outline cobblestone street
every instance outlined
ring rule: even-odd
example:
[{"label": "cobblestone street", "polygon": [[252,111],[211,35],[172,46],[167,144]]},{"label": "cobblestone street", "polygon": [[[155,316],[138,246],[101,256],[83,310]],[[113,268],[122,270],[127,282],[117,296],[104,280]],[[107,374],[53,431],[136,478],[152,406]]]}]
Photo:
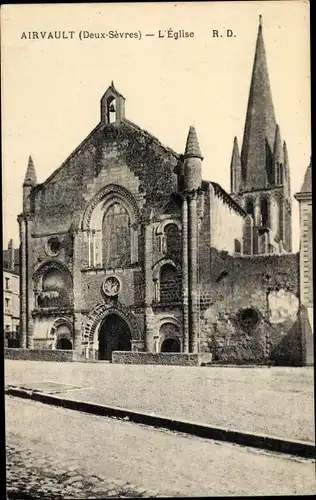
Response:
[{"label": "cobblestone street", "polygon": [[129,498],[163,496],[284,495],[316,493],[314,461],[193,437],[161,429],[150,428],[125,421],[91,415],[12,397],[6,397],[6,429],[8,498],[23,500],[43,498],[47,499],[124,497]]},{"label": "cobblestone street", "polygon": [[153,493],[140,489],[124,481],[115,480],[109,480],[99,475],[91,475],[87,478],[86,472],[77,465],[75,465],[75,461],[70,459],[68,463],[59,464],[59,462],[40,453],[36,453],[27,449],[20,449],[16,446],[7,444],[7,491],[9,499],[17,499],[22,500],[35,499],[47,499],[62,500],[65,498],[79,498],[86,499],[91,498],[95,499],[102,498],[127,498],[154,497]]}]

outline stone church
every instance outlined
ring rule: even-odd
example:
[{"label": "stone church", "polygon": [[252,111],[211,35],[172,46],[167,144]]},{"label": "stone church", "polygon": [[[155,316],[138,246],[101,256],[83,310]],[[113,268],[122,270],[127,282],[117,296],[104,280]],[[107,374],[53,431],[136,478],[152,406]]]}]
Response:
[{"label": "stone church", "polygon": [[23,211],[18,217],[20,231],[22,347],[33,349],[57,349],[74,350],[87,359],[111,360],[113,351],[211,353],[215,362],[274,362],[301,364],[304,357],[300,320],[299,254],[292,254],[290,169],[286,143],[282,141],[273,106],[261,22],[259,26],[241,153],[236,137],[233,142],[231,165],[231,192],[227,193],[218,183],[201,179],[203,157],[195,129],[190,126],[183,154],[176,153],[128,119],[125,114],[125,100],[112,83],[101,99],[100,121],[91,133],[50,177],[41,184],[37,183],[35,167],[30,156],[23,186]]}]

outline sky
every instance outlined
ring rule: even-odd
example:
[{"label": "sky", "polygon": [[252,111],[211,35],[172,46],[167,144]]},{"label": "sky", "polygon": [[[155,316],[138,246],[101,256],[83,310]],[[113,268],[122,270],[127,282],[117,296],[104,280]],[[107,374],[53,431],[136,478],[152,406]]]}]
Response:
[{"label": "sky", "polygon": [[[22,186],[29,155],[33,158],[39,183],[43,182],[61,164],[100,121],[100,99],[112,81],[126,99],[126,117],[157,137],[162,143],[182,154],[190,124],[195,126],[204,158],[202,173],[204,179],[219,182],[229,193],[230,185],[230,163],[234,135],[241,149],[259,16],[263,18],[263,33],[276,118],[288,147],[291,173],[292,194],[300,190],[311,153],[309,4],[301,0],[278,1],[175,3],[4,5],[1,17],[2,117],[3,243],[6,248],[11,237],[17,247],[19,243],[17,216],[22,210]],[[120,33],[126,32],[141,33],[141,38],[89,38],[80,40],[79,32],[106,33],[116,30]],[[58,39],[24,39],[22,33],[39,32],[64,31],[68,38]],[[299,250],[299,223],[298,202],[293,198],[293,251]],[[194,37],[176,39],[167,37],[168,30],[194,32]],[[218,30],[222,37],[213,37],[213,30]],[[225,37],[227,30],[231,30],[235,36]],[[68,31],[75,31],[71,39]],[[144,33],[155,33],[147,38]],[[158,37],[159,30],[164,37]]]}]

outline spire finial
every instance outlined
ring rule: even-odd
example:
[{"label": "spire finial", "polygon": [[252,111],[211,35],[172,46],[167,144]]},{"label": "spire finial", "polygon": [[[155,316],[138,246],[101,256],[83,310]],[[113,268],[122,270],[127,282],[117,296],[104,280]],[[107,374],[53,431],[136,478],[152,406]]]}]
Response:
[{"label": "spire finial", "polygon": [[197,137],[196,131],[194,126],[190,126],[189,131],[187,138],[186,146],[184,156],[185,158],[194,157],[198,158],[203,159],[201,153]]},{"label": "spire finial", "polygon": [[114,82],[115,81],[111,80],[111,86],[114,87]]},{"label": "spire finial", "polygon": [[24,181],[23,185],[28,186],[33,186],[37,184],[37,181],[35,169],[33,160],[30,154],[28,161],[28,164]]},{"label": "spire finial", "polygon": [[259,18],[259,27],[262,27],[263,23],[262,20],[262,16],[260,13]]}]

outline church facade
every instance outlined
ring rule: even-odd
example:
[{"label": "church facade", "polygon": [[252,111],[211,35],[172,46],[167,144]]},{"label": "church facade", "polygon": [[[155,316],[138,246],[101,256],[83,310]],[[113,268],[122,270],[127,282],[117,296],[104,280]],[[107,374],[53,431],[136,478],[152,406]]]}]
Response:
[{"label": "church facade", "polygon": [[300,320],[299,254],[292,254],[290,169],[286,143],[282,143],[280,129],[275,117],[271,93],[261,23],[259,27],[241,154],[235,137],[231,163],[231,192],[227,193],[219,184],[202,179],[202,157],[195,128],[190,127],[183,154],[176,153],[125,117],[125,100],[112,83],[101,99],[100,122],[63,164],[42,184],[37,183],[34,162],[29,158],[23,189],[23,212],[19,215],[21,278],[21,321],[22,347],[33,349],[73,349],[86,358],[111,360],[113,351],[181,352],[210,352],[216,362],[265,362],[269,360],[293,364],[302,363],[302,344]]}]

